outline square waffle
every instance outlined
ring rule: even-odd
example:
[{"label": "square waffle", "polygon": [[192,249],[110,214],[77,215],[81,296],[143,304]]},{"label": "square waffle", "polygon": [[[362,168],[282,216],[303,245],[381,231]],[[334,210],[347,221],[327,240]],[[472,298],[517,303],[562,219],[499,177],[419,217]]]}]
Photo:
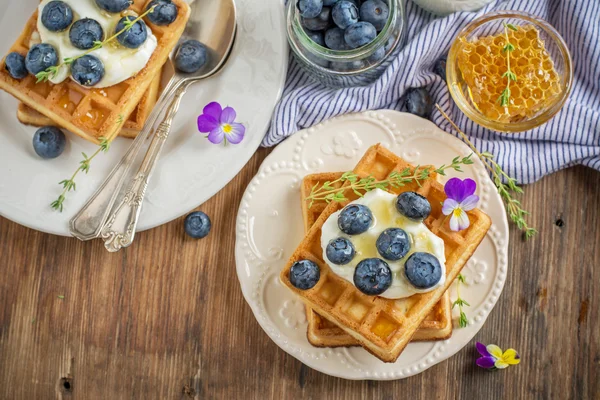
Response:
[{"label": "square waffle", "polygon": [[[306,314],[308,323],[307,338],[312,345],[318,347],[339,347],[360,346],[359,342],[335,324],[315,312],[310,306],[306,306]],[[451,336],[453,328],[452,321],[450,296],[447,290],[417,329],[410,341],[425,341],[444,340]],[[343,173],[325,173],[309,175],[304,178],[301,187],[301,200],[303,204],[303,217],[306,233],[316,221],[328,204],[324,201],[315,201],[309,209],[306,199],[315,185],[321,185],[325,182],[337,180]]]},{"label": "square waffle", "polygon": [[[431,178],[418,185],[414,182],[403,187],[388,189],[396,194],[406,191],[415,191],[426,197],[431,204],[432,212],[424,222],[430,230],[444,241],[446,260],[446,279],[445,284],[428,293],[414,295],[403,299],[388,299],[376,296],[365,295],[349,282],[333,273],[328,265],[324,262],[320,240],[322,226],[329,216],[357,197],[351,190],[346,190],[344,194],[349,200],[343,203],[333,202],[325,207],[282,271],[280,277],[282,282],[319,314],[339,326],[356,340],[367,350],[385,362],[394,362],[404,349],[420,325],[427,317],[465,265],[485,236],[491,224],[490,218],[477,208],[469,212],[470,227],[460,232],[452,232],[441,210],[441,203],[446,198],[443,187],[435,178]],[[414,167],[380,145],[370,147],[353,172],[362,177],[372,176],[377,179],[384,179],[392,172]],[[320,266],[320,280],[313,288],[304,291],[296,288],[291,284],[289,277],[291,267],[295,262],[306,258]]]},{"label": "square waffle", "polygon": [[[30,75],[20,81],[11,77],[6,70],[4,59],[0,64],[0,88],[6,91],[31,108],[50,119],[56,124],[92,142],[99,143],[99,137],[105,137],[111,140],[118,134],[126,120],[130,116],[161,69],[181,36],[189,19],[190,9],[185,0],[173,0],[179,9],[178,17],[170,26],[155,26],[146,17],[145,21],[158,40],[158,45],[147,64],[138,74],[119,84],[103,89],[87,89],[68,79],[58,85],[47,82],[36,83],[36,78]],[[20,36],[7,53],[17,52],[25,56],[29,49],[32,36],[36,30],[38,10],[36,9]],[[131,10],[139,14],[143,13],[147,0],[132,0]]]}]

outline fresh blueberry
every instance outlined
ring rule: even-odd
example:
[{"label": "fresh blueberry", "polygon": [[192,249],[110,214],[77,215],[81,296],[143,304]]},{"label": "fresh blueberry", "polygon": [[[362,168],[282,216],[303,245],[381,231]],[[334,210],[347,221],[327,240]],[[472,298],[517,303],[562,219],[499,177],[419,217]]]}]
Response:
[{"label": "fresh blueberry", "polygon": [[377,36],[377,32],[375,28],[371,23],[367,22],[359,22],[352,25],[345,30],[345,35],[344,35],[346,43],[352,48],[358,48],[363,46],[373,41]]},{"label": "fresh blueberry", "polygon": [[446,80],[446,58],[442,58],[438,60],[437,60],[435,64],[434,63],[433,71],[443,79]]},{"label": "fresh blueberry", "polygon": [[389,9],[387,5],[380,0],[368,0],[361,5],[360,12],[361,20],[367,22],[371,23],[378,30],[376,31],[381,31],[385,26],[387,22],[389,14]]},{"label": "fresh blueberry", "polygon": [[118,13],[128,9],[132,2],[131,0],[96,0],[97,6],[106,11],[113,13]]},{"label": "fresh blueberry", "polygon": [[51,44],[41,43],[31,47],[26,57],[26,67],[29,73],[33,75],[37,75],[40,72],[44,71],[50,67],[57,66],[59,62],[57,53],[55,49]]},{"label": "fresh blueberry", "polygon": [[101,81],[105,74],[105,69],[101,60],[94,56],[88,54],[76,59],[71,65],[71,74],[74,80],[83,86],[91,87]]},{"label": "fresh blueberry", "polygon": [[331,12],[331,7],[323,7],[322,11],[317,17],[313,18],[302,18],[302,25],[307,29],[315,31],[324,30],[328,29],[331,24],[330,18]]},{"label": "fresh blueberry", "polygon": [[380,255],[387,260],[396,261],[402,259],[408,252],[411,246],[408,234],[403,230],[399,228],[388,228],[381,233],[376,242],[376,246]]},{"label": "fresh blueberry", "polygon": [[388,53],[393,47],[396,42],[396,37],[390,37],[385,45],[385,52]]},{"label": "fresh blueberry", "polygon": [[325,32],[324,41],[328,48],[334,50],[347,50],[349,49],[344,39],[344,31],[338,27],[334,27],[329,29]]},{"label": "fresh blueberry", "polygon": [[352,204],[345,207],[340,213],[338,217],[338,226],[341,231],[349,235],[355,235],[367,231],[373,222],[373,216],[371,210],[366,206],[359,204]]},{"label": "fresh blueberry", "polygon": [[5,67],[12,78],[17,79],[21,79],[25,78],[28,74],[25,61],[25,57],[20,54],[21,53],[13,52],[8,54],[5,60]]},{"label": "fresh blueberry", "polygon": [[177,18],[178,13],[178,9],[176,5],[170,0],[152,0],[148,5],[146,9],[147,10],[154,6],[156,6],[151,13],[147,14],[147,18],[155,25],[164,26],[169,25],[174,22]]},{"label": "fresh blueberry", "polygon": [[306,29],[305,30],[305,31],[308,37],[314,42],[323,47],[325,47],[325,43],[324,36],[322,31],[313,31]]},{"label": "fresh blueberry", "polygon": [[431,206],[428,200],[421,195],[415,192],[403,192],[397,197],[396,206],[397,209],[401,214],[410,219],[417,220],[423,220],[428,217],[431,212]]},{"label": "fresh blueberry", "polygon": [[204,213],[200,211],[196,211],[189,214],[185,219],[184,226],[186,234],[195,239],[200,239],[206,237],[209,233],[211,229],[211,221],[209,217]]},{"label": "fresh blueberry", "polygon": [[70,30],[69,35],[70,40],[74,47],[83,50],[88,50],[94,47],[95,42],[101,42],[104,36],[104,32],[102,27],[96,20],[85,18],[77,21],[73,24]]},{"label": "fresh blueberry", "polygon": [[[120,44],[128,48],[136,49],[143,45],[146,40],[148,36],[147,27],[145,23],[141,20],[138,20],[131,28],[123,32],[117,36],[117,39]],[[126,28],[125,21],[134,21],[136,18],[132,16],[126,16],[121,18],[116,27],[115,33],[121,32],[122,30]]]},{"label": "fresh blueberry", "polygon": [[442,269],[439,261],[436,257],[429,253],[421,252],[415,252],[407,260],[405,264],[405,274],[411,284],[420,289],[429,289],[436,285],[442,279]]},{"label": "fresh blueberry", "polygon": [[352,243],[347,238],[339,237],[338,238],[331,240],[328,244],[326,248],[326,254],[328,259],[333,263],[339,265],[343,265],[347,264],[354,258],[355,254],[355,249]]},{"label": "fresh blueberry", "polygon": [[363,68],[366,65],[361,61],[353,61],[349,62],[341,61],[337,61],[335,62],[331,62],[331,69],[332,69],[339,72],[350,72],[357,71]]},{"label": "fresh blueberry", "polygon": [[353,278],[355,286],[362,292],[368,295],[379,295],[386,291],[391,286],[392,280],[392,274],[388,264],[384,261],[378,258],[368,258],[361,261],[356,267]]},{"label": "fresh blueberry", "polygon": [[321,12],[323,7],[323,0],[297,0],[297,6],[301,16],[305,18],[314,18],[318,16]]},{"label": "fresh blueberry", "polygon": [[61,32],[67,29],[73,23],[73,12],[70,6],[62,1],[52,1],[47,3],[42,12],[41,19],[42,24],[50,31],[55,32]]},{"label": "fresh blueberry", "polygon": [[301,260],[294,263],[291,268],[289,278],[293,286],[302,290],[307,290],[312,288],[316,285],[320,278],[320,269],[318,265],[309,260]]},{"label": "fresh blueberry", "polygon": [[333,20],[336,25],[341,29],[345,29],[359,21],[359,11],[357,6],[353,2],[346,0],[340,0],[333,6],[332,13]]},{"label": "fresh blueberry", "polygon": [[33,138],[33,147],[38,156],[44,159],[54,159],[62,154],[66,145],[66,138],[63,132],[59,128],[52,126],[47,126],[38,129]]},{"label": "fresh blueberry", "polygon": [[368,59],[369,62],[373,64],[377,63],[385,57],[386,51],[384,47],[381,47],[375,51]]},{"label": "fresh blueberry", "polygon": [[405,103],[408,112],[424,118],[428,118],[431,113],[433,106],[433,102],[431,97],[427,89],[423,88],[412,88],[407,91]]},{"label": "fresh blueberry", "polygon": [[175,64],[177,69],[186,73],[194,73],[201,69],[207,62],[209,57],[208,51],[205,45],[196,40],[187,40],[180,45],[175,57]]}]

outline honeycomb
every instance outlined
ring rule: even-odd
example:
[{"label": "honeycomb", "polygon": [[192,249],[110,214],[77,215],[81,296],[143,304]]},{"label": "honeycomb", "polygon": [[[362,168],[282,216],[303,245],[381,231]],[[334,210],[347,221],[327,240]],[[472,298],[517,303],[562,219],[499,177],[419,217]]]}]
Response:
[{"label": "honeycomb", "polygon": [[562,91],[560,77],[537,29],[531,25],[519,26],[517,31],[509,30],[508,37],[515,49],[509,53],[511,69],[517,76],[516,82],[511,81],[509,87],[511,93],[508,105],[502,106],[499,99],[503,91],[507,86],[507,78],[502,76],[507,70],[507,53],[503,51],[506,41],[505,33],[483,37],[471,42],[461,37],[461,46],[458,57],[457,65],[468,88],[470,98],[475,107],[490,120],[501,122],[518,122],[532,118],[540,111],[552,104]]}]

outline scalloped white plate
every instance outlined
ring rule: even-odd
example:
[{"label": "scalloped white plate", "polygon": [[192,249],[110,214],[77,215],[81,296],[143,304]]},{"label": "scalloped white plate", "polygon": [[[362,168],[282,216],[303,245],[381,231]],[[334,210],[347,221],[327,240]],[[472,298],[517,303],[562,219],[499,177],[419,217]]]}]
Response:
[{"label": "scalloped white plate", "polygon": [[[480,329],[500,296],[507,274],[508,224],[503,204],[483,165],[477,159],[474,165],[465,167],[465,174],[452,173],[448,176],[470,177],[478,181],[478,193],[481,198],[480,208],[492,218],[493,226],[463,271],[467,284],[462,290],[463,297],[472,305],[466,309],[469,320],[468,328],[455,327],[452,337],[446,341],[410,343],[395,363],[385,364],[361,348],[314,348],[306,339],[306,319],[302,302],[279,282],[279,273],[304,235],[299,192],[299,184],[305,175],[317,172],[351,170],[369,146],[379,142],[411,163],[423,165],[449,163],[456,155],[467,155],[471,152],[461,141],[442,131],[429,121],[408,114],[385,110],[339,117],[294,135],[278,146],[264,162],[247,189],[238,211],[235,248],[237,272],[243,293],[260,325],[278,346],[310,367],[333,376],[349,379],[393,380],[415,375],[453,355],[466,345]],[[451,287],[452,299],[455,299],[454,287]]]}]

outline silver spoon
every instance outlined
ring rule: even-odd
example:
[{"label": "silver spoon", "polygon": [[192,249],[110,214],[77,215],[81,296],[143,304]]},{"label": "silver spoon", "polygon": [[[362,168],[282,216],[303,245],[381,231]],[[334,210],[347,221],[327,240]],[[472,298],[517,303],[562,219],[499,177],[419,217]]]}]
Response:
[{"label": "silver spoon", "polygon": [[[84,206],[70,221],[70,233],[81,240],[90,240],[101,236],[108,251],[115,252],[129,245],[133,242],[142,205],[148,183],[171,129],[172,122],[178,110],[183,97],[190,86],[217,73],[224,65],[232,49],[236,33],[236,8],[233,0],[196,0],[192,5],[191,15],[182,39],[196,39],[205,44],[211,51],[208,64],[195,74],[186,74],[175,71],[173,59],[175,50],[167,63],[173,75],[145,124],[144,128],[136,138],[123,158],[112,171],[106,180]],[[126,177],[130,176],[130,171],[143,145],[153,132],[153,137],[139,170],[125,187]],[[155,132],[153,128],[158,118],[166,110],[165,116]]]}]

